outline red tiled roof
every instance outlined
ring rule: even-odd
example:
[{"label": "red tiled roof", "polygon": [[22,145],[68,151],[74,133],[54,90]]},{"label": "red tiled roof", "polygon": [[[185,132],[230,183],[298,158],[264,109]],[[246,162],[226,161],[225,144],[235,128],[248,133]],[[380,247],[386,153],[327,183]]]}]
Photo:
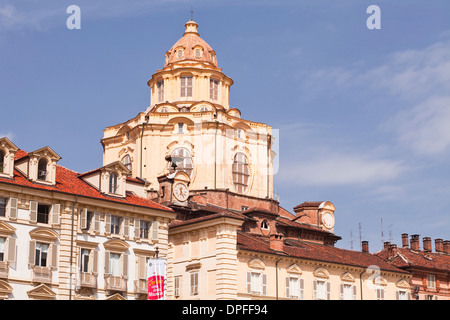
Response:
[{"label": "red tiled roof", "polygon": [[270,240],[266,237],[242,232],[238,231],[237,237],[238,249],[254,251],[265,253],[288,256],[296,258],[327,262],[366,268],[372,265],[378,265],[381,270],[404,273],[408,273],[388,263],[376,255],[369,253],[342,249],[335,247],[303,241],[286,239],[281,252],[270,249]]},{"label": "red tiled roof", "polygon": [[[79,173],[68,169],[57,164],[56,169],[56,185],[47,185],[33,182],[29,180],[17,170],[14,170],[14,175],[13,179],[4,178],[0,178],[0,183],[4,183],[45,190],[58,192],[99,199],[113,202],[139,206],[144,207],[172,212],[173,210],[154,201],[131,194],[127,193],[125,198],[109,196],[101,193],[96,189],[78,177]],[[18,150],[15,155],[16,160],[20,159],[26,156],[28,153],[22,150]]]},{"label": "red tiled roof", "polygon": [[309,207],[318,207],[325,201],[307,201],[300,204],[295,207],[294,206],[294,210],[298,208]]},{"label": "red tiled roof", "polygon": [[393,258],[389,259],[389,249],[384,249],[376,254],[387,261],[400,268],[416,267],[437,270],[450,271],[450,255],[441,253],[419,251],[415,251],[408,248],[396,248],[397,253]]}]

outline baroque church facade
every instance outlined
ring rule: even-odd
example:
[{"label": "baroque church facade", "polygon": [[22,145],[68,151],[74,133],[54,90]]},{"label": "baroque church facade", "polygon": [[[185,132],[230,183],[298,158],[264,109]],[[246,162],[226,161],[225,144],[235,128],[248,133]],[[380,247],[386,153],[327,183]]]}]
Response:
[{"label": "baroque church facade", "polygon": [[174,210],[178,215],[169,225],[167,299],[393,299],[397,296],[408,298],[410,273],[393,266],[376,255],[370,254],[366,243],[362,252],[339,249],[333,245],[342,238],[334,234],[334,204],[328,201],[306,202],[294,207],[295,215],[284,209],[273,195],[273,169],[274,157],[272,128],[267,124],[250,121],[241,117],[241,111],[230,106],[230,89],[234,81],[224,74],[219,66],[215,51],[199,35],[197,23],[191,20],[185,24],[185,33],[165,54],[164,67],[154,73],[148,83],[151,94],[151,105],[132,119],[105,129],[102,142],[105,164],[119,160],[132,172],[132,176],[144,181],[150,199]]}]

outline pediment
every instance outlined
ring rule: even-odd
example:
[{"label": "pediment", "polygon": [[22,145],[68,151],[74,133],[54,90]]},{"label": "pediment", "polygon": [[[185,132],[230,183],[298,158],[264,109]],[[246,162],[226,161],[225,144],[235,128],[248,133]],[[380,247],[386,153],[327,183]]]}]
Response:
[{"label": "pediment", "polygon": [[316,278],[321,278],[328,279],[329,277],[329,273],[326,269],[322,268],[317,268],[313,273]]},{"label": "pediment", "polygon": [[50,159],[55,161],[59,161],[61,158],[55,151],[48,146],[44,147],[29,153],[28,155],[31,157],[46,157]]},{"label": "pediment", "polygon": [[123,240],[119,239],[112,239],[102,244],[104,245],[105,249],[110,250],[123,252],[127,250],[130,246],[128,243]]},{"label": "pediment", "polygon": [[4,221],[0,221],[0,235],[9,236],[13,234],[16,230],[16,228],[15,228],[8,223]]},{"label": "pediment", "polygon": [[27,291],[28,296],[33,299],[53,299],[55,298],[57,294],[46,285],[42,284],[38,286],[31,290]]},{"label": "pediment", "polygon": [[117,293],[116,294],[109,296],[104,300],[126,300],[121,294]]},{"label": "pediment", "polygon": [[408,289],[410,288],[410,284],[404,279],[400,280],[396,283],[396,285],[398,288]]},{"label": "pediment", "polygon": [[13,153],[15,153],[17,150],[18,152],[18,147],[13,143],[6,137],[4,137],[0,139],[0,148],[6,149]]},{"label": "pediment", "polygon": [[373,282],[375,285],[379,285],[386,286],[388,282],[387,281],[384,277],[380,276],[373,278]]},{"label": "pediment", "polygon": [[264,270],[265,268],[265,264],[259,259],[253,259],[248,262],[248,266],[249,268],[258,269]]},{"label": "pediment", "polygon": [[55,231],[52,229],[43,227],[39,227],[34,229],[29,232],[31,239],[38,240],[51,241],[51,242],[55,241],[59,238],[59,234]]},{"label": "pediment", "polygon": [[294,273],[299,275],[302,274],[302,270],[297,264],[293,264],[287,268],[286,271],[289,273]]},{"label": "pediment", "polygon": [[355,277],[349,272],[347,272],[341,275],[341,281],[352,282],[356,281],[355,280]]},{"label": "pediment", "polygon": [[130,172],[128,168],[120,161],[115,161],[113,162],[108,164],[99,169],[103,172],[101,173],[114,171],[119,172],[125,175],[129,174]]},{"label": "pediment", "polygon": [[13,289],[9,283],[3,280],[0,280],[0,298],[5,299],[7,299],[10,293],[11,294],[13,290]]}]

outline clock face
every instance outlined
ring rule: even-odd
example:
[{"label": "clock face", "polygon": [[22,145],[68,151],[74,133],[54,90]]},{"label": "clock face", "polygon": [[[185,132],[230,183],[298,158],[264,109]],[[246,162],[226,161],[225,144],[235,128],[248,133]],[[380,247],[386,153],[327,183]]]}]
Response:
[{"label": "clock face", "polygon": [[178,201],[186,201],[189,195],[189,193],[188,189],[185,184],[179,183],[174,186],[174,194]]},{"label": "clock face", "polygon": [[329,229],[333,228],[334,224],[334,218],[332,214],[327,212],[322,215],[322,222],[324,226],[328,229]]}]

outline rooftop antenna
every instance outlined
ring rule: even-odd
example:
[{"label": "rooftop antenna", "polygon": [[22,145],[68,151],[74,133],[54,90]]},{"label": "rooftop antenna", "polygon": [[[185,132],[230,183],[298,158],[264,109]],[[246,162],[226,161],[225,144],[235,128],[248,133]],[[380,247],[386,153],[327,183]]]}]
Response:
[{"label": "rooftop antenna", "polygon": [[351,229],[350,231],[350,245],[352,251],[353,249],[353,233]]},{"label": "rooftop antenna", "polygon": [[359,224],[359,238],[360,248],[362,251],[362,227],[360,222]]},{"label": "rooftop antenna", "polygon": [[390,224],[388,228],[389,228],[389,242],[393,243],[391,242],[393,241],[392,234],[392,226],[394,225]]},{"label": "rooftop antenna", "polygon": [[382,244],[384,244],[384,240],[383,225],[383,218],[381,218],[381,240]]}]

